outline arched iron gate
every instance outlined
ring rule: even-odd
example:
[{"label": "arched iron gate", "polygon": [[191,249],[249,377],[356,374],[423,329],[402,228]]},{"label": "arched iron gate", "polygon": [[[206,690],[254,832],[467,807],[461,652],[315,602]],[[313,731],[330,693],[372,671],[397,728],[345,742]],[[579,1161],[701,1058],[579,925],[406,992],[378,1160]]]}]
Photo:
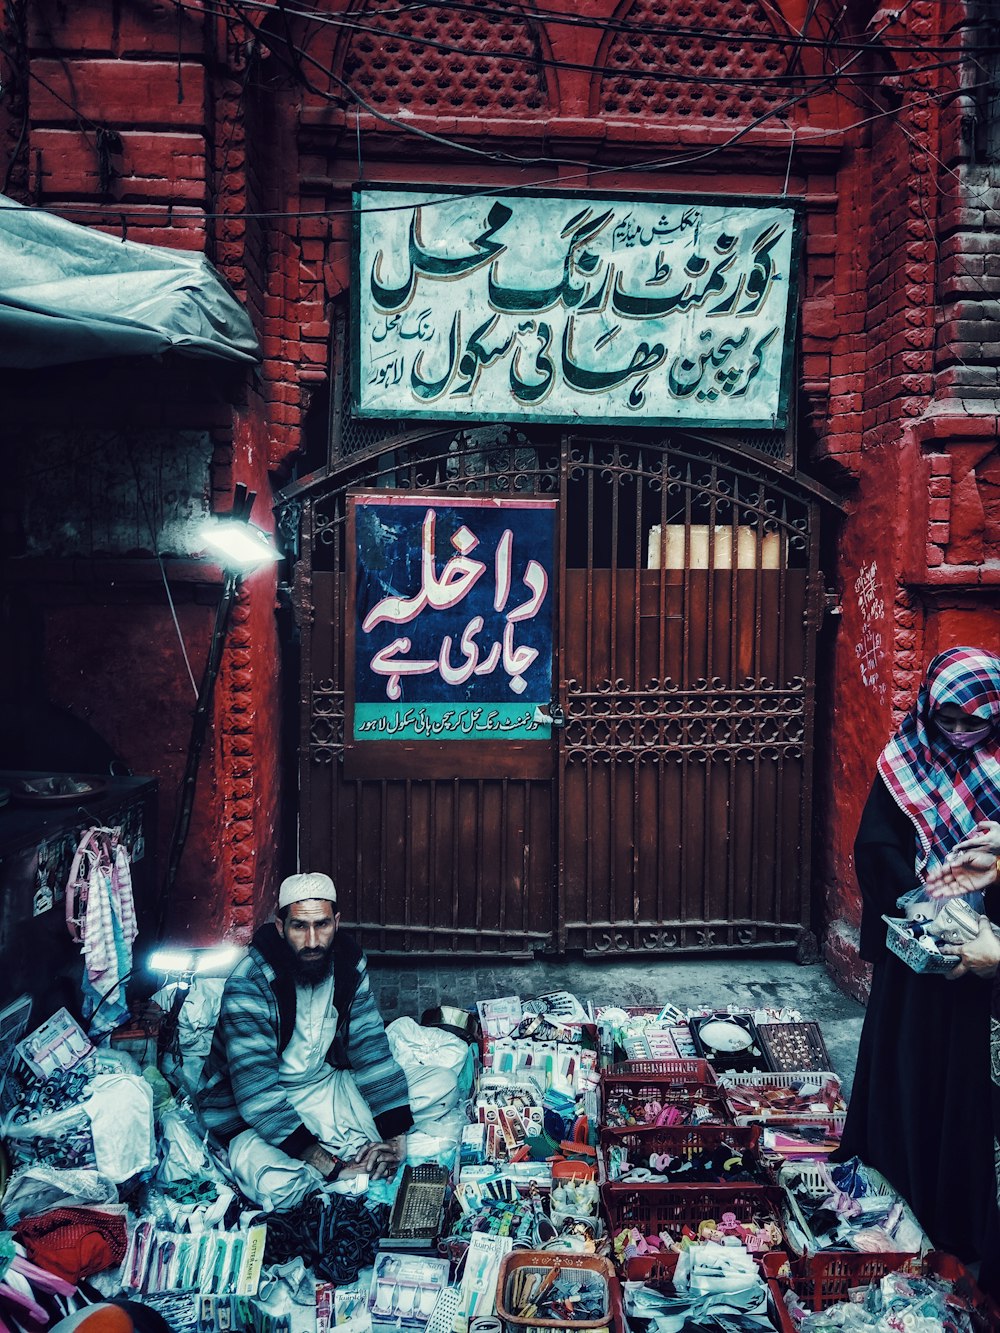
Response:
[{"label": "arched iron gate", "polygon": [[[302,490],[296,599],[301,635],[300,864],[329,871],[337,880],[343,915],[373,952],[521,954],[554,947],[609,953],[763,948],[808,941],[811,775],[816,633],[822,593],[818,567],[819,500],[800,480],[714,441],[675,433],[636,441],[492,427],[390,438]],[[352,488],[539,494],[559,497],[558,637],[554,667],[565,726],[553,734],[552,779],[344,777],[345,718],[346,494]]]}]

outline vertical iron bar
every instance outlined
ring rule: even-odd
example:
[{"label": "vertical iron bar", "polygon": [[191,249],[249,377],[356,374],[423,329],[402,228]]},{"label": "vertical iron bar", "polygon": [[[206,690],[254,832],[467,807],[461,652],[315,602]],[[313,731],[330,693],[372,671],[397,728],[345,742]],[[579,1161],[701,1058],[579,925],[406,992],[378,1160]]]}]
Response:
[{"label": "vertical iron bar", "polygon": [[730,507],[731,559],[730,583],[728,700],[727,710],[728,724],[725,761],[726,765],[728,831],[726,862],[726,913],[729,920],[735,917],[736,833],[736,782],[735,729],[739,694],[745,683],[738,678],[739,628],[740,599],[739,594],[741,568],[739,556],[740,535],[739,478],[738,473],[732,480],[732,502]]},{"label": "vertical iron bar", "polygon": [[685,925],[690,921],[688,875],[688,819],[690,764],[689,760],[691,667],[690,661],[691,577],[692,500],[693,481],[690,460],[684,467],[684,531],[681,608],[682,622],[682,646],[681,650],[683,702],[681,734],[681,828],[680,869],[680,916]]},{"label": "vertical iron bar", "polygon": [[[457,931],[459,927],[459,898],[460,890],[459,867],[460,835],[459,827],[460,815],[460,779],[456,778],[451,782],[452,798],[452,854],[451,861],[452,927]],[[456,933],[453,937],[453,948],[458,948],[460,937]]]},{"label": "vertical iron bar", "polygon": [[[660,749],[656,767],[657,805],[659,813],[659,827],[661,831],[666,829],[665,811],[668,786],[668,757],[666,751],[665,693],[667,672],[666,667],[667,622],[668,610],[666,564],[669,453],[664,445],[660,461],[660,539],[658,559],[658,606],[657,687],[661,692],[657,724],[657,733]],[[657,921],[662,922],[665,914],[666,860],[665,838],[661,835],[657,840],[656,905]]]},{"label": "vertical iron bar", "polygon": [[763,588],[762,534],[761,518],[758,513],[755,529],[755,571],[753,656],[754,662],[752,749],[752,763],[753,775],[751,799],[750,916],[756,922],[760,922],[760,866],[761,844],[759,788],[763,675],[762,645],[763,631],[763,614],[762,610]]},{"label": "vertical iron bar", "polygon": [[[642,554],[643,512],[643,498],[645,482],[644,455],[640,448],[634,474],[635,497],[634,588],[634,604],[633,677],[630,687],[631,694],[630,705],[633,720],[632,757],[631,768],[633,791],[632,834],[632,926],[636,926],[641,916],[640,801],[642,772],[639,759],[641,741],[639,703],[642,686],[641,669],[642,637],[642,574],[644,562]],[[634,930],[633,947],[638,947],[640,942]]]},{"label": "vertical iron bar", "polygon": [[[351,720],[346,715],[346,614],[347,592],[345,573],[346,539],[346,498],[341,491],[332,498],[333,584],[330,601],[333,619],[330,631],[333,637],[330,659],[334,704],[339,710],[343,729],[340,752],[332,758],[331,785],[331,809],[327,832],[330,844],[329,864],[334,873],[340,872],[336,833],[343,803],[347,798],[348,786],[343,774],[343,748],[346,741],[346,732]],[[363,881],[363,862],[360,811],[363,791],[359,783],[354,783],[354,797],[356,829],[356,861],[355,882],[351,887],[355,918],[360,920],[360,888]],[[313,622],[310,640],[315,632],[315,604],[313,604]],[[310,666],[310,680],[315,684]]]},{"label": "vertical iron bar", "polygon": [[594,677],[593,643],[594,627],[594,512],[595,458],[593,443],[588,442],[586,446],[588,466],[586,470],[588,502],[587,543],[587,587],[585,613],[587,628],[587,671],[585,680],[581,682],[587,716],[588,749],[584,757],[586,829],[587,843],[586,866],[585,905],[588,944],[591,943],[591,924],[594,918],[593,907],[594,874],[593,869],[594,840],[593,825],[595,819],[592,766],[593,760],[590,745],[593,733]]},{"label": "vertical iron bar", "polygon": [[499,913],[498,926],[501,931],[506,931],[506,902],[509,889],[507,874],[508,853],[507,842],[507,833],[509,809],[508,796],[508,779],[504,776],[500,779],[499,868]]},{"label": "vertical iron bar", "polygon": [[804,687],[803,701],[802,780],[799,803],[801,856],[801,876],[799,884],[799,919],[804,927],[811,927],[811,876],[812,790],[814,755],[813,751],[816,665],[816,642],[823,615],[823,581],[819,565],[819,527],[821,516],[818,505],[810,502],[806,507],[808,529],[807,594],[803,671]]},{"label": "vertical iron bar", "polygon": [[434,943],[437,920],[436,903],[436,895],[438,891],[438,827],[437,796],[439,783],[433,780],[428,783],[428,817],[429,823],[428,836],[428,922],[430,943]]},{"label": "vertical iron bar", "polygon": [[[781,500],[781,523],[778,529],[778,662],[776,688],[782,690],[787,688],[785,641],[789,628],[789,618],[787,602],[787,571],[788,553],[785,548],[788,525],[787,501]],[[784,839],[781,835],[784,811],[783,807],[786,753],[786,746],[784,740],[777,740],[775,746],[776,759],[775,800],[776,811],[773,904],[774,922],[782,922],[784,876]]]},{"label": "vertical iron bar", "polygon": [[[554,922],[555,946],[560,954],[566,948],[566,794],[568,757],[566,734],[570,724],[569,714],[570,704],[567,663],[568,621],[568,492],[573,440],[565,433],[561,433],[559,460],[559,502],[557,515],[558,551],[558,640],[556,646],[557,687],[553,693],[566,714],[566,726],[556,730],[556,776],[555,787],[550,796],[550,823],[552,844],[557,849],[553,890],[550,902],[550,920]],[[529,860],[526,851],[522,898],[524,905],[522,912],[526,914],[529,891]],[[530,790],[526,785],[527,822],[530,830],[531,809]]]},{"label": "vertical iron bar", "polygon": [[[298,844],[295,850],[295,868],[301,866],[304,852],[302,845],[303,822],[300,811],[307,810],[306,835],[310,841],[304,853],[313,864],[313,843],[317,818],[314,808],[312,737],[314,710],[313,666],[313,637],[315,633],[315,606],[313,586],[313,565],[315,554],[314,516],[315,500],[306,497],[302,505],[300,520],[300,555],[294,571],[294,600],[295,618],[300,637],[300,670],[298,686],[299,710],[299,746],[298,769],[300,816],[296,822]],[[328,823],[335,822],[338,788],[336,771],[339,756],[333,755],[331,780],[334,821],[323,820]]]},{"label": "vertical iron bar", "polygon": [[485,846],[484,815],[485,781],[479,778],[475,787],[477,804],[476,813],[475,848],[476,882],[476,953],[480,954],[482,949],[484,875],[484,854]]},{"label": "vertical iron bar", "polygon": [[383,927],[388,924],[386,908],[387,904],[387,869],[389,861],[388,852],[388,837],[389,819],[388,782],[383,779],[378,784],[380,799],[380,855],[379,878],[379,926]]},{"label": "vertical iron bar", "polygon": [[[715,595],[715,583],[717,567],[716,554],[717,500],[719,481],[719,468],[713,461],[711,468],[706,540],[707,548],[706,555],[705,638],[705,708],[710,709],[713,696],[715,627],[714,623]],[[702,845],[703,849],[701,889],[702,920],[706,922],[714,918],[711,901],[713,852],[716,840],[711,832],[713,783],[712,750],[706,735],[702,771]],[[702,716],[710,719],[711,713],[707,710]]]},{"label": "vertical iron bar", "polygon": [[404,946],[408,951],[412,946],[412,932],[413,862],[412,780],[406,777],[403,786],[405,816],[404,827],[403,885],[403,923],[405,927]]}]

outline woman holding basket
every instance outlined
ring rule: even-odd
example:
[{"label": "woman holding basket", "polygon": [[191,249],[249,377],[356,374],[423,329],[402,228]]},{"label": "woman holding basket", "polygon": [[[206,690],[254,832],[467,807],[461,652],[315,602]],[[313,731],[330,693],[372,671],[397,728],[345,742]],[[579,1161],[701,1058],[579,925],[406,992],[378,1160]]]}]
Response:
[{"label": "woman holding basket", "polygon": [[[907,910],[933,915],[932,892],[939,891],[949,854],[980,833],[983,821],[1000,821],[1000,659],[983,649],[955,647],[931,661],[915,705],[878,759],[876,779],[864,810],[855,845],[855,864],[862,895],[861,956],[874,965],[868,1009],[861,1037],[855,1081],[839,1157],[857,1156],[880,1171],[909,1203],[934,1244],[969,1262],[981,1258],[995,1225],[997,1204],[990,1099],[989,1049],[991,966],[970,949],[949,976],[919,974],[886,949],[884,915],[899,917]],[[1000,920],[1000,889],[993,885],[970,904],[991,918]]]}]

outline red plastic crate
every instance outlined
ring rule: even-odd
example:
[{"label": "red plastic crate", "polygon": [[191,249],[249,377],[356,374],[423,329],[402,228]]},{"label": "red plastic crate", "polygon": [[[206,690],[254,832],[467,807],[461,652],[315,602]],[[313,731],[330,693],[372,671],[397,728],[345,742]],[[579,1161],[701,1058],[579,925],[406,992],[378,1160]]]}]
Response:
[{"label": "red plastic crate", "polygon": [[718,1081],[714,1068],[707,1060],[700,1058],[675,1058],[629,1060],[616,1063],[607,1073],[611,1074],[647,1076],[658,1078],[666,1078],[675,1083],[691,1083],[709,1085],[716,1085]]},{"label": "red plastic crate", "polygon": [[[917,1271],[919,1256],[905,1253],[875,1253],[867,1254],[850,1251],[829,1251],[791,1259],[791,1285],[807,1308],[817,1311],[847,1300],[852,1289],[869,1285],[890,1273],[906,1269]],[[784,1256],[770,1255],[761,1257],[766,1271],[774,1272],[776,1261]]]},{"label": "red plastic crate", "polygon": [[[578,1330],[582,1333],[600,1333],[607,1328],[612,1333],[625,1333],[626,1326],[623,1311],[621,1287],[612,1264],[605,1258],[548,1251],[515,1251],[502,1258],[498,1276],[495,1301],[497,1315],[506,1328],[524,1333],[547,1333],[551,1330],[562,1331]],[[596,1320],[574,1322],[563,1319],[519,1318],[506,1308],[509,1277],[519,1268],[537,1268],[543,1271],[557,1267],[561,1273],[596,1274],[606,1282],[608,1295],[608,1312],[606,1316]]]},{"label": "red plastic crate", "polygon": [[[762,1131],[759,1125],[745,1126],[703,1124],[698,1126],[646,1127],[631,1129],[607,1129],[602,1131],[600,1151],[604,1189],[616,1193],[665,1188],[697,1189],[706,1186],[709,1182],[693,1182],[689,1183],[664,1181],[646,1183],[610,1180],[607,1155],[609,1147],[617,1145],[627,1149],[636,1167],[646,1165],[651,1154],[666,1153],[674,1157],[690,1158],[703,1150],[713,1151],[723,1144],[729,1145],[741,1153],[756,1151]],[[733,1187],[731,1182],[722,1188]]]},{"label": "red plastic crate", "polygon": [[732,1185],[691,1184],[680,1186],[636,1186],[614,1189],[606,1185],[601,1190],[611,1240],[624,1228],[635,1227],[644,1236],[656,1235],[665,1230],[676,1239],[685,1226],[696,1232],[699,1224],[707,1219],[719,1221],[724,1212],[733,1212],[739,1222],[751,1222],[755,1215],[769,1214],[780,1226],[782,1191],[772,1186],[750,1184]]},{"label": "red plastic crate", "polygon": [[[665,1251],[657,1254],[636,1257],[627,1261],[624,1276],[629,1281],[641,1281],[655,1288],[673,1290],[673,1276],[679,1255],[672,1251]],[[762,1275],[765,1280],[771,1301],[771,1314],[775,1327],[782,1333],[795,1333],[794,1325],[784,1303],[782,1286],[762,1268]],[[784,1261],[786,1256],[781,1254],[774,1256]]]},{"label": "red plastic crate", "polygon": [[[708,1105],[716,1123],[732,1123],[733,1118],[722,1089],[713,1084],[686,1082],[679,1082],[669,1075],[621,1073],[616,1070],[601,1074],[601,1095],[602,1119],[606,1119],[609,1106],[614,1106],[619,1098],[624,1097],[640,1102],[657,1103],[662,1106],[690,1107],[696,1101]],[[637,1128],[641,1126],[614,1125],[608,1128]]]},{"label": "red plastic crate", "polygon": [[942,1252],[931,1252],[924,1259],[924,1272],[929,1275],[933,1275],[948,1279],[954,1283],[956,1292],[967,1300],[988,1319],[990,1328],[1000,1329],[1000,1305],[990,1297],[984,1294],[964,1264],[952,1255]]}]

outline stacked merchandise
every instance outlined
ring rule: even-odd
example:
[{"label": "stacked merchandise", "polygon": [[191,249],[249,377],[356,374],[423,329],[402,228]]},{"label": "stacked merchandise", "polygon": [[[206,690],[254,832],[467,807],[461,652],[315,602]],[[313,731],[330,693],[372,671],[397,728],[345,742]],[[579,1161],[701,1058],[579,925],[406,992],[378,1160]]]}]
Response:
[{"label": "stacked merchandise", "polygon": [[414,1090],[430,1075],[426,1097],[441,1109],[440,1134],[410,1135],[408,1160],[394,1180],[325,1185],[294,1210],[263,1215],[240,1197],[184,1094],[183,1069],[140,1068],[117,1041],[95,1048],[65,1013],[24,1039],[2,1094],[4,1142],[13,1173],[2,1197],[6,1232],[0,1251],[0,1329],[34,1331],[99,1298],[133,1301],[160,1314],[176,1333],[329,1333],[593,1333],[666,1333],[703,1326],[745,1333],[922,1327],[945,1304],[960,1333],[974,1333],[984,1302],[957,1261],[932,1254],[904,1202],[861,1163],[831,1164],[846,1106],[818,1028],[791,1011],[689,1013],[673,1005],[637,1009],[597,1008],[563,992],[531,999],[511,996],[482,1000],[446,1032],[402,1018],[389,1028],[390,1043]]}]

